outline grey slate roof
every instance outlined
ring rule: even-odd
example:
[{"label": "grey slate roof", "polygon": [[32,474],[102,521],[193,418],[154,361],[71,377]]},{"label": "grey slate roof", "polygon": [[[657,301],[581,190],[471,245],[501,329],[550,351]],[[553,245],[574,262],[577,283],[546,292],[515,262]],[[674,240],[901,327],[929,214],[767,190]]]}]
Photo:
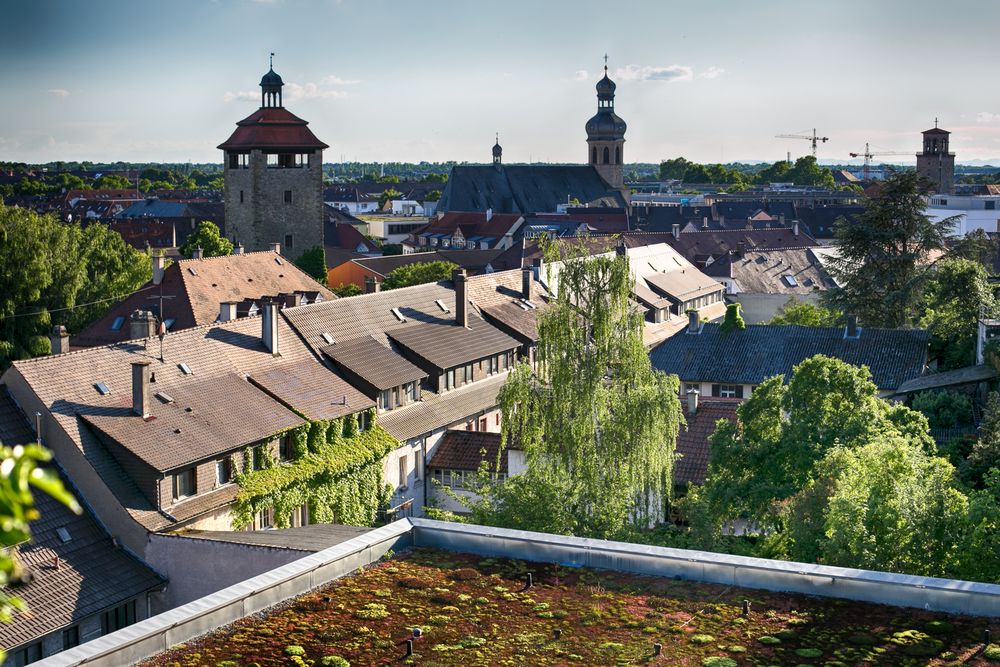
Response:
[{"label": "grey slate roof", "polygon": [[490,208],[495,213],[515,213],[526,214],[556,211],[558,206],[574,198],[585,204],[623,208],[626,204],[620,192],[611,189],[591,165],[516,165],[497,168],[493,166],[454,166],[436,209],[441,212],[454,211],[485,211]]},{"label": "grey slate roof", "polygon": [[374,402],[338,375],[313,359],[304,359],[297,362],[255,372],[248,377],[251,383],[259,387],[288,407],[314,421],[336,418],[375,406]]},{"label": "grey slate roof", "polygon": [[323,348],[323,352],[345,369],[368,382],[378,390],[390,389],[412,381],[418,381],[428,376],[427,372],[413,364],[394,350],[370,336],[336,343]]},{"label": "grey slate roof", "polygon": [[397,344],[404,346],[432,364],[439,369],[443,370],[519,347],[521,343],[479,318],[471,315],[468,319],[469,328],[458,326],[451,320],[439,320],[435,322],[414,322],[413,326],[394,330],[388,334]]},{"label": "grey slate roof", "polygon": [[393,410],[387,411],[379,416],[379,424],[394,437],[401,441],[423,435],[443,426],[449,426],[495,408],[499,391],[506,379],[508,373],[501,373],[493,377],[467,385],[462,386],[457,389],[440,394],[432,394],[418,402]]},{"label": "grey slate roof", "polygon": [[748,325],[744,330],[721,334],[718,324],[706,323],[700,334],[692,335],[683,331],[671,337],[651,352],[653,366],[665,372],[678,375],[682,381],[693,381],[739,384],[758,384],[768,377],[779,375],[790,378],[793,366],[814,355],[821,354],[840,359],[851,364],[868,366],[875,384],[882,390],[894,390],[906,381],[922,374],[927,356],[928,334],[925,330],[907,330],[862,328],[859,339],[844,339],[844,328],[817,328],[794,326]]},{"label": "grey slate roof", "polygon": [[182,538],[201,539],[253,546],[285,549],[310,553],[318,552],[372,531],[368,528],[333,524],[311,524],[313,525],[273,530],[249,531],[205,531],[197,530],[184,532]]}]

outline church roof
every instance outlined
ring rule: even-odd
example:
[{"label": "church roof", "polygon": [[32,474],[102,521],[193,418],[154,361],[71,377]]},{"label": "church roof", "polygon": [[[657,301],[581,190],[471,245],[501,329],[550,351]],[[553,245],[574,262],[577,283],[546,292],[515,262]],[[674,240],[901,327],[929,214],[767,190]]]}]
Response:
[{"label": "church roof", "polygon": [[462,166],[453,167],[437,208],[439,212],[456,211],[485,211],[490,208],[495,213],[513,213],[524,214],[555,212],[559,205],[575,198],[582,204],[621,208],[626,205],[621,193],[610,188],[591,165],[526,165],[504,166],[499,169],[493,166]]},{"label": "church roof", "polygon": [[921,133],[928,136],[928,134],[935,135],[946,135],[950,134],[950,132],[937,127],[926,130]]},{"label": "church roof", "polygon": [[261,87],[279,87],[283,86],[283,82],[280,76],[271,68],[262,78],[260,84]]},{"label": "church roof", "polygon": [[251,115],[237,123],[237,128],[229,138],[217,148],[224,150],[251,149],[326,149],[328,145],[319,140],[307,126],[308,122],[299,118],[282,107],[261,107]]}]

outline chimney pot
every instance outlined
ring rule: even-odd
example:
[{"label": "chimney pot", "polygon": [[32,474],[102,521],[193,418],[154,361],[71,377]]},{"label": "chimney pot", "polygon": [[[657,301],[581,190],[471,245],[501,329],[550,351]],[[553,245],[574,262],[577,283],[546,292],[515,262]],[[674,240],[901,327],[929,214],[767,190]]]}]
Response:
[{"label": "chimney pot", "polygon": [[694,309],[687,310],[689,320],[687,332],[691,334],[696,334],[700,333],[700,319],[698,311]]},{"label": "chimney pot", "polygon": [[219,321],[224,322],[237,319],[237,302],[232,301],[220,302],[220,308]]},{"label": "chimney pot", "polygon": [[152,258],[153,285],[158,285],[162,282],[165,270],[165,257],[161,254],[153,254]]},{"label": "chimney pot", "polygon": [[745,254],[745,243],[741,241],[736,243],[736,249],[735,253],[738,258],[742,259]]},{"label": "chimney pot", "polygon": [[846,314],[845,338],[858,338],[860,334],[860,330],[857,321],[857,316],[853,314]]},{"label": "chimney pot", "polygon": [[149,371],[150,362],[145,360],[131,362],[132,372],[132,410],[135,415],[145,418],[150,415],[150,405],[149,386],[150,382]]},{"label": "chimney pot", "polygon": [[672,234],[675,239],[679,239],[680,229],[680,224],[675,222],[672,226]]},{"label": "chimney pot", "polygon": [[799,235],[799,223],[796,219],[793,224],[793,234],[796,239]]},{"label": "chimney pot", "polygon": [[130,330],[130,339],[134,340],[151,338],[155,333],[156,318],[148,311],[136,309],[131,315],[129,324]]},{"label": "chimney pot", "polygon": [[52,330],[50,338],[52,354],[61,354],[69,352],[69,335],[65,326],[61,325],[56,325]]},{"label": "chimney pot", "polygon": [[467,278],[465,269],[460,268],[453,270],[453,282],[455,290],[456,308],[456,324],[464,327],[468,327],[468,314],[467,291],[466,282]]},{"label": "chimney pot", "polygon": [[380,283],[375,277],[371,276],[366,276],[364,280],[364,293],[368,294],[373,293],[378,293],[380,290]]},{"label": "chimney pot", "polygon": [[702,228],[708,229],[709,225],[709,220],[708,216],[703,216],[702,224]]},{"label": "chimney pot", "polygon": [[491,221],[491,220],[493,216],[493,212],[492,208],[488,208],[485,213],[486,220],[487,222]]},{"label": "chimney pot", "polygon": [[240,255],[244,254],[244,246],[241,244],[236,244],[233,248],[232,254],[235,255]]},{"label": "chimney pot", "polygon": [[687,411],[690,416],[695,416],[697,413],[700,393],[698,389],[692,388],[687,391]]},{"label": "chimney pot", "polygon": [[531,300],[532,294],[533,271],[529,266],[521,269],[522,275],[522,298],[526,300]]},{"label": "chimney pot", "polygon": [[192,252],[192,259],[202,259],[203,255],[203,249],[200,247],[196,247]]},{"label": "chimney pot", "polygon": [[269,247],[271,251],[277,254],[280,254],[281,250],[281,244],[279,243],[270,243]]},{"label": "chimney pot", "polygon": [[278,304],[273,301],[269,301],[262,304],[262,341],[267,350],[271,352],[274,357],[280,356],[278,329]]}]

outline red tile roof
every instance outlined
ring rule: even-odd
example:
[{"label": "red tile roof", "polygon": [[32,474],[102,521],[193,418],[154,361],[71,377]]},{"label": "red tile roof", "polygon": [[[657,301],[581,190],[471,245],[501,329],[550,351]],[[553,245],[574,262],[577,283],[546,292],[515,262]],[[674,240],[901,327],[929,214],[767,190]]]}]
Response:
[{"label": "red tile roof", "polygon": [[[481,431],[448,430],[444,434],[428,464],[431,469],[474,471],[478,470],[482,462],[486,461],[492,466],[497,461],[501,445],[501,434]],[[508,473],[508,456],[500,456],[500,473]]]},{"label": "red tile roof", "polygon": [[702,484],[705,480],[709,458],[709,437],[714,433],[717,422],[721,419],[736,421],[736,410],[741,401],[737,399],[724,400],[706,399],[700,400],[695,416],[687,412],[686,397],[681,397],[688,428],[682,428],[677,439],[676,452],[679,456],[674,468],[674,484]]},{"label": "red tile roof", "polygon": [[443,213],[441,217],[432,218],[426,226],[416,230],[413,234],[430,233],[442,233],[453,234],[459,227],[466,238],[472,236],[497,237],[504,236],[522,217],[517,214],[495,214],[488,220],[485,212],[452,212]]},{"label": "red tile roof", "polygon": [[226,141],[217,147],[223,150],[256,149],[326,149],[328,145],[319,140],[307,127],[308,123],[280,107],[263,107],[237,123],[237,128]]}]

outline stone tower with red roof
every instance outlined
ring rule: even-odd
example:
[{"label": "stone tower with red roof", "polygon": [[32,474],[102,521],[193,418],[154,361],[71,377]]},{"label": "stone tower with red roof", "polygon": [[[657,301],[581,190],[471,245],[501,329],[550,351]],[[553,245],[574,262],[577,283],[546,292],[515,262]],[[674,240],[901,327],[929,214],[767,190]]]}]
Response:
[{"label": "stone tower with red roof", "polygon": [[224,151],[224,188],[226,233],[229,238],[244,245],[249,250],[266,250],[274,243],[280,243],[282,255],[293,258],[316,246],[323,247],[322,150],[329,147],[317,138],[307,126],[307,121],[298,118],[282,106],[283,80],[271,67],[261,80],[261,108],[237,123],[237,130],[218,148]]}]

